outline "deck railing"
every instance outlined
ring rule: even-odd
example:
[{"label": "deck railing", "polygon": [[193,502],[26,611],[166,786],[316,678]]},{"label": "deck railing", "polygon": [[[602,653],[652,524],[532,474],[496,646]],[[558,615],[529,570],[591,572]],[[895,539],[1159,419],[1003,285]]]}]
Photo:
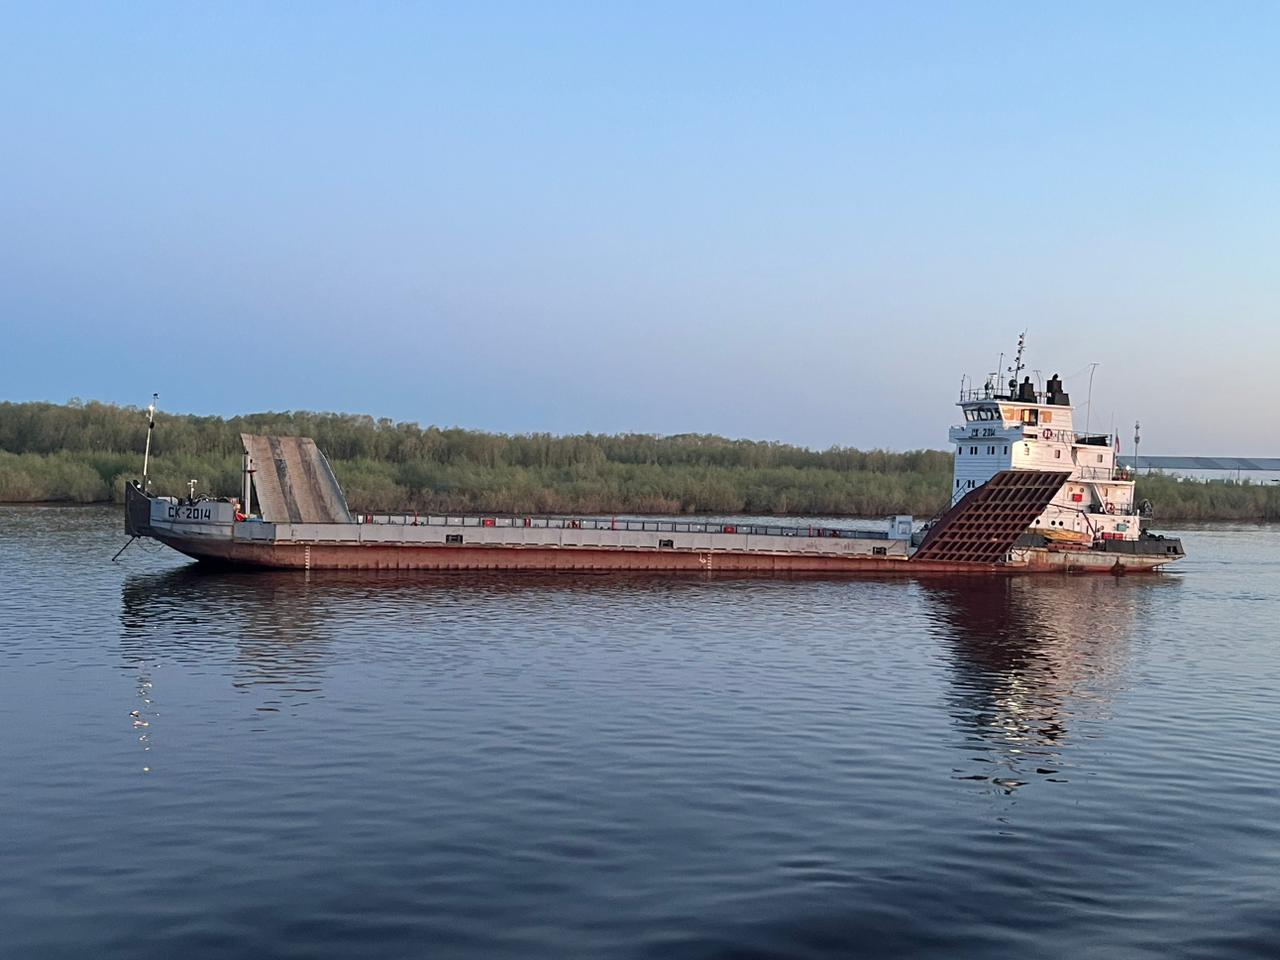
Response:
[{"label": "deck railing", "polygon": [[356,521],[365,524],[548,529],[578,529],[641,532],[721,534],[769,536],[889,540],[889,531],[812,526],[693,522],[638,519],[528,516],[503,516],[419,514],[359,514]]},{"label": "deck railing", "polygon": [[1077,471],[1078,478],[1088,480],[1119,481],[1133,479],[1132,472],[1124,468],[1100,466],[1078,466]]},{"label": "deck railing", "polygon": [[1035,403],[1045,405],[1049,403],[1047,391],[1039,390],[1034,391],[1034,399],[1023,400],[1015,393],[1011,395],[1005,386],[995,390],[987,386],[961,389],[958,401],[963,403],[985,401],[1011,403]]}]

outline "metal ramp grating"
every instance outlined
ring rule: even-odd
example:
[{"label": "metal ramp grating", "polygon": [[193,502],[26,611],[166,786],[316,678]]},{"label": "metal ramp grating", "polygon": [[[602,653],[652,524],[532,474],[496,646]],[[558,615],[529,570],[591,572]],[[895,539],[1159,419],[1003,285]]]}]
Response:
[{"label": "metal ramp grating", "polygon": [[253,486],[260,514],[265,521],[280,523],[351,523],[352,519],[345,499],[327,460],[310,438],[241,434],[242,443],[254,463]]},{"label": "metal ramp grating", "polygon": [[1043,511],[1070,476],[1069,472],[1048,471],[1005,470],[969,493],[942,515],[926,535],[911,560],[949,562],[998,563],[1004,561],[1018,538]]}]

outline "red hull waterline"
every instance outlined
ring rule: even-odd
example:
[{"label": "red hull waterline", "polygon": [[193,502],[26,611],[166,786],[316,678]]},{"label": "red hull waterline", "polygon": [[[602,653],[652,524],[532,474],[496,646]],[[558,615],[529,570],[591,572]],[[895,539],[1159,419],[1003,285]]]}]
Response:
[{"label": "red hull waterline", "polygon": [[199,561],[256,568],[307,570],[384,571],[488,571],[710,573],[761,574],[815,574],[890,577],[1099,573],[1112,574],[1157,572],[1162,560],[1137,556],[1100,557],[1036,550],[1026,563],[994,563],[890,558],[870,556],[824,556],[716,551],[609,549],[496,545],[411,545],[214,542],[153,533],[159,541]]}]

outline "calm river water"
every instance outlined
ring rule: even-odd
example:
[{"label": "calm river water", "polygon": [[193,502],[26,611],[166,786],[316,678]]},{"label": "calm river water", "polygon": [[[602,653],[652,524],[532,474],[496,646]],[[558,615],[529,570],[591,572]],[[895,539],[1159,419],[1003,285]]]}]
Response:
[{"label": "calm river water", "polygon": [[201,573],[158,545],[107,562],[124,539],[118,510],[0,507],[0,955],[18,958],[457,958],[998,957],[1063,958],[1274,957],[1280,954],[1280,529],[1243,528],[1184,531],[1190,559],[1162,577],[943,582],[590,577],[411,577]]}]

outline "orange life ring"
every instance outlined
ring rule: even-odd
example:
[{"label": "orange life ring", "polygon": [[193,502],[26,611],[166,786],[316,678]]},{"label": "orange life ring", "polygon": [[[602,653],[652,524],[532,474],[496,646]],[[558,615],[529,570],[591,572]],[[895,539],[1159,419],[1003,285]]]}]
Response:
[{"label": "orange life ring", "polygon": [[1047,428],[1042,431],[1042,437],[1045,439],[1050,439],[1052,436],[1052,430]]},{"label": "orange life ring", "polygon": [[1111,502],[1106,502],[1105,507],[1105,512],[1108,514],[1114,514],[1116,511],[1115,505]]}]

